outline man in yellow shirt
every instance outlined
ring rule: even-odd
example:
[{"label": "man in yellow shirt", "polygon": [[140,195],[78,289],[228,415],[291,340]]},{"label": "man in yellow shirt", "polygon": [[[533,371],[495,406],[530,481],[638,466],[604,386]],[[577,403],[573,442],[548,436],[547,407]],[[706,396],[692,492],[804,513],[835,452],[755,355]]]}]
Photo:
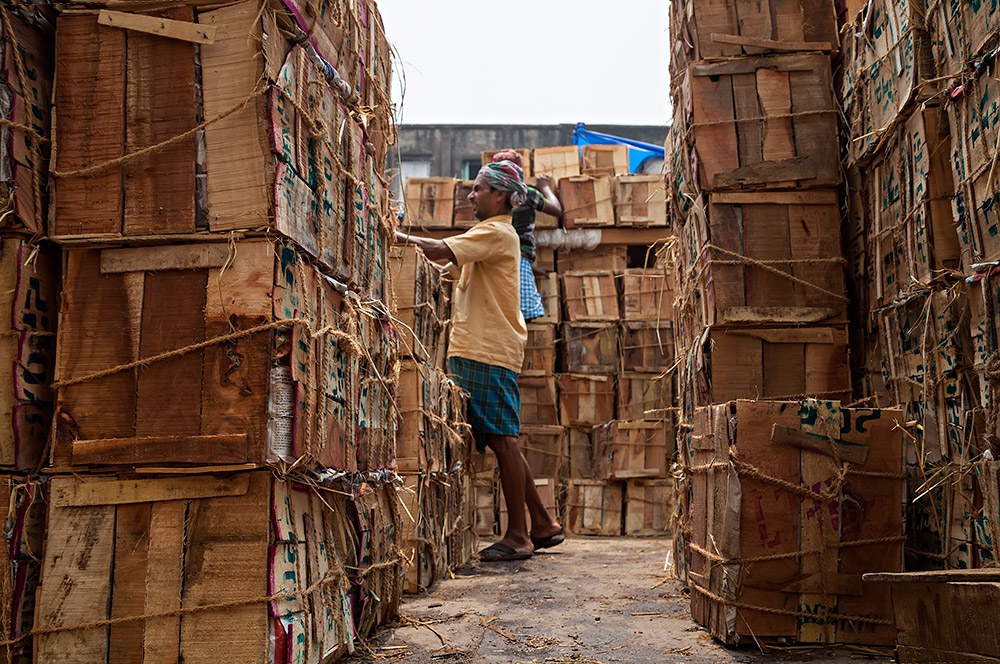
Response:
[{"label": "man in yellow shirt", "polygon": [[[450,372],[457,384],[469,393],[468,416],[479,452],[484,454],[487,446],[495,452],[508,513],[508,527],[501,540],[480,552],[480,561],[488,562],[529,559],[535,549],[550,547],[563,542],[562,528],[547,512],[537,492],[530,469],[518,445],[520,397],[516,378],[522,365],[527,332],[520,306],[519,277],[520,243],[511,221],[512,208],[525,202],[526,193],[522,169],[507,160],[483,166],[469,195],[478,224],[465,233],[442,240],[414,237],[397,231],[396,242],[416,244],[432,261],[449,260],[461,270],[454,292],[448,355]],[[525,517],[526,506],[531,518],[530,532]]]}]

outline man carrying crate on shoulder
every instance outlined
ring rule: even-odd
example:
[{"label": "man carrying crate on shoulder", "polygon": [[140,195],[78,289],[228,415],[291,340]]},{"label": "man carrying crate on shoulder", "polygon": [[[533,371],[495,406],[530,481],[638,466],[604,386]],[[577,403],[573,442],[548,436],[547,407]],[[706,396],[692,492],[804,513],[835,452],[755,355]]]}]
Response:
[{"label": "man carrying crate on shoulder", "polygon": [[[508,160],[485,165],[479,173],[469,196],[478,223],[465,233],[441,240],[416,237],[397,231],[396,242],[418,245],[431,261],[450,260],[453,271],[460,271],[453,295],[452,326],[449,339],[449,369],[455,382],[469,393],[468,416],[479,453],[485,453],[487,446],[495,452],[508,513],[508,527],[501,540],[479,552],[481,562],[491,562],[528,559],[536,549],[550,547],[563,542],[561,526],[548,514],[535,487],[533,476],[518,445],[520,396],[516,378],[522,365],[527,333],[524,318],[520,310],[519,268],[521,251],[518,235],[512,226],[511,209],[525,202],[526,194],[522,169]],[[525,506],[531,515],[531,531],[526,524]]]}]

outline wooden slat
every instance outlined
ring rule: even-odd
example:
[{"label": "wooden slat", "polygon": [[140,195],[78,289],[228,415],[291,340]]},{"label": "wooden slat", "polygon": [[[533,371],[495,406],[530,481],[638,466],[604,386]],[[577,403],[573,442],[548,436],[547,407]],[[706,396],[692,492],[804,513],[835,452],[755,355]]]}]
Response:
[{"label": "wooden slat", "polygon": [[[118,618],[143,615],[144,611],[146,588],[145,584],[135,582],[145,575],[148,562],[151,506],[147,503],[120,505],[116,510],[115,533],[115,548],[111,610],[111,618]],[[110,626],[108,664],[143,664],[144,622],[136,621]]]},{"label": "wooden slat", "polygon": [[75,465],[86,464],[105,465],[156,464],[176,463],[205,465],[210,464],[242,463],[248,460],[248,433],[225,435],[209,435],[151,436],[139,438],[124,438],[76,440],[71,443],[71,463]]},{"label": "wooden slat", "polygon": [[[62,16],[57,20],[56,59],[56,77],[55,105],[58,115],[56,131],[55,170],[67,172],[105,162],[123,156],[125,147],[125,32],[98,25],[95,16]],[[52,235],[117,234],[121,232],[123,212],[122,201],[123,168],[119,165],[86,177],[68,177],[56,179]]]},{"label": "wooden slat", "polygon": [[[151,516],[149,525],[148,564],[145,572],[145,599],[144,610],[146,614],[170,611],[180,608],[184,558],[186,502],[178,501],[156,502],[151,505]],[[143,647],[143,664],[175,664],[179,659],[180,617],[169,617],[146,620]],[[201,482],[206,478],[198,478]]]},{"label": "wooden slat", "polygon": [[777,444],[791,446],[799,449],[817,453],[830,457],[836,456],[843,461],[859,464],[864,464],[868,454],[868,444],[854,443],[838,438],[831,439],[817,434],[790,427],[774,424],[772,428],[771,441]]},{"label": "wooden slat", "polygon": [[216,268],[224,266],[231,253],[230,246],[222,244],[193,244],[181,245],[109,249],[101,251],[101,273],[106,274],[151,271]]},{"label": "wooden slat", "polygon": [[747,36],[712,33],[710,38],[714,43],[756,47],[774,51],[798,52],[803,51],[821,51],[828,52],[833,50],[833,46],[829,42],[781,41]]},{"label": "wooden slat", "polygon": [[241,496],[247,493],[249,486],[249,474],[239,474],[232,476],[210,476],[180,477],[132,480],[114,480],[100,481],[96,479],[53,478],[51,491],[51,504],[58,508],[103,505],[117,505],[228,496]]},{"label": "wooden slat", "polygon": [[773,204],[796,205],[835,205],[839,204],[837,191],[828,189],[819,190],[801,190],[793,191],[715,192],[709,195],[710,204]]},{"label": "wooden slat", "polygon": [[208,26],[192,23],[190,19],[175,20],[147,15],[105,10],[100,10],[98,17],[98,24],[154,35],[165,38],[201,44],[210,44],[214,43],[217,28],[213,26]]}]

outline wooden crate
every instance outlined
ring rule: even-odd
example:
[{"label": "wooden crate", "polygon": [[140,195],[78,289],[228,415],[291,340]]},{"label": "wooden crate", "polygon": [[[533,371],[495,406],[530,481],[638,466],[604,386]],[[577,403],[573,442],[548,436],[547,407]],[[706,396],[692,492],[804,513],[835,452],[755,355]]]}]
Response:
[{"label": "wooden crate", "polygon": [[497,524],[497,513],[496,498],[499,491],[494,480],[490,479],[474,479],[473,483],[475,499],[475,533],[482,537],[489,537],[496,534]]},{"label": "wooden crate", "polygon": [[472,205],[468,198],[472,190],[474,184],[474,180],[457,180],[455,184],[454,201],[452,224],[453,228],[466,229],[473,227],[478,221],[474,215]]},{"label": "wooden crate", "polygon": [[543,305],[545,312],[544,316],[536,317],[531,321],[535,324],[553,324],[558,323],[562,320],[561,313],[560,283],[558,275],[554,273],[535,276],[536,283]]},{"label": "wooden crate", "polygon": [[405,557],[403,563],[403,591],[412,594],[423,592],[437,581],[433,552],[433,547],[441,541],[441,519],[437,517],[435,510],[437,506],[430,485],[429,478],[422,474],[402,474],[402,488],[397,494],[400,503],[402,551]]},{"label": "wooden crate", "polygon": [[443,320],[449,317],[449,303],[443,289],[440,273],[417,246],[393,246],[390,251],[390,271],[393,290],[397,333],[400,338],[400,355],[425,361],[431,360],[435,355],[443,327]]},{"label": "wooden crate", "polygon": [[521,426],[519,438],[519,446],[533,475],[540,477],[558,477],[563,474],[567,455],[565,428],[561,426]]},{"label": "wooden crate", "polygon": [[550,175],[554,183],[563,178],[581,175],[579,147],[575,146],[560,146],[562,147],[535,148],[532,153],[533,175],[546,174]]},{"label": "wooden crate", "polygon": [[563,323],[563,367],[565,371],[576,373],[615,373],[619,364],[619,329],[617,324],[583,323]]},{"label": "wooden crate", "polygon": [[[321,652],[337,656],[351,651],[354,632],[365,633],[365,623],[378,618],[379,602],[367,596],[363,606],[355,605],[359,623],[353,624],[349,581],[335,576],[345,566],[367,567],[384,559],[394,545],[392,537],[373,541],[371,534],[389,532],[359,500],[353,507],[348,497],[327,491],[321,498],[314,489],[273,478],[268,470],[225,476],[192,475],[149,479],[121,479],[113,476],[57,477],[52,479],[48,532],[37,602],[38,623],[52,628],[69,627],[98,620],[193,608],[220,602],[246,602],[232,607],[185,613],[180,617],[150,618],[111,627],[38,634],[33,638],[37,661],[103,661],[139,655],[138,661],[152,661],[155,652],[172,661],[212,661],[223,652],[235,661],[283,661],[284,649],[300,661],[319,661]],[[358,577],[386,604],[398,603],[398,566]],[[300,592],[326,578],[325,591],[267,602],[273,593]],[[314,611],[326,611],[327,620],[309,620]],[[392,514],[379,514],[378,519],[395,525]],[[360,509],[357,529],[352,525],[354,509]],[[277,638],[269,639],[269,629],[277,630]],[[387,499],[375,501],[391,509]],[[135,583],[114,583],[126,577]]]},{"label": "wooden crate", "polygon": [[548,324],[528,323],[527,328],[527,340],[525,350],[524,360],[520,376],[545,376],[555,374],[555,368],[557,332],[555,324]]},{"label": "wooden crate", "polygon": [[592,438],[593,427],[569,427],[566,429],[569,463],[569,469],[568,476],[577,479],[596,479]]},{"label": "wooden crate", "polygon": [[614,197],[615,222],[617,226],[641,228],[668,226],[666,195],[666,188],[663,176],[657,175],[620,175],[614,178]]},{"label": "wooden crate", "polygon": [[[560,217],[536,210],[535,213],[535,229],[552,229],[560,227]],[[530,187],[537,188],[537,181],[535,177],[525,177],[525,183]],[[558,184],[553,180],[553,190],[558,193]]]},{"label": "wooden crate", "polygon": [[567,494],[567,513],[566,528],[568,533],[578,535],[619,536],[622,531],[622,516],[623,492],[621,483],[612,481],[600,480],[570,479],[568,483]]},{"label": "wooden crate", "polygon": [[673,406],[673,374],[622,372],[618,378],[618,402],[617,419],[626,420],[661,420],[671,416],[669,409]]},{"label": "wooden crate", "polygon": [[[532,149],[517,149],[515,150],[521,158],[521,166],[524,174],[524,178],[528,178],[533,175],[532,164]],[[481,152],[482,166],[491,163],[495,154],[502,150],[490,150]]]},{"label": "wooden crate", "polygon": [[556,378],[552,376],[545,376],[533,377],[523,376],[518,378],[521,400],[520,420],[521,426],[555,426],[560,424],[559,405],[556,388]]},{"label": "wooden crate", "polygon": [[626,481],[625,506],[625,535],[636,537],[662,537],[671,535],[671,517],[673,510],[674,485],[671,479],[635,479]]},{"label": "wooden crate", "polygon": [[842,328],[818,327],[745,330],[712,330],[705,345],[710,363],[699,375],[708,382],[709,394],[699,397],[698,405],[721,403],[734,399],[771,399],[807,396],[847,399],[851,392],[848,358],[847,331]]},{"label": "wooden crate", "polygon": [[673,307],[676,294],[676,284],[672,268],[656,268],[642,269],[627,269],[622,276],[622,307],[623,319],[627,321],[661,321],[668,322],[674,320]]},{"label": "wooden crate", "polygon": [[995,569],[962,569],[903,573],[867,573],[864,578],[866,584],[888,585],[891,593],[896,637],[895,642],[899,664],[931,664],[939,662],[970,662],[987,663],[995,660],[1000,650],[1000,639],[995,628],[1000,591],[1000,573]]},{"label": "wooden crate", "polygon": [[[50,462],[59,469],[95,466],[156,466],[312,461],[351,471],[361,462],[387,468],[394,445],[392,396],[371,372],[378,366],[384,378],[396,355],[391,327],[372,310],[355,311],[323,276],[290,246],[263,240],[237,243],[234,254],[224,244],[66,250],[58,348],[58,364],[57,421]],[[184,351],[148,364],[143,370],[124,369],[98,377],[100,372],[175,351]],[[368,352],[363,369],[347,338],[355,338]],[[348,335],[343,340],[332,334],[309,335],[327,326]],[[370,436],[373,427],[384,435],[380,438]]]},{"label": "wooden crate", "polygon": [[615,421],[594,429],[593,442],[598,476],[610,479],[661,478],[669,476],[670,464],[676,448],[673,428],[664,421]]},{"label": "wooden crate", "polygon": [[[4,171],[0,177],[0,213],[3,219],[2,226],[7,229],[22,230],[39,235],[45,232],[48,175],[52,88],[54,72],[54,45],[52,36],[41,25],[28,21],[19,11],[8,11],[10,35],[5,24],[0,39],[0,74],[8,92],[7,102],[0,112],[0,119],[31,128],[35,136],[19,127],[0,127],[0,142],[4,146],[0,160]],[[17,65],[18,59],[23,63],[25,76],[19,75]]]},{"label": "wooden crate", "polygon": [[680,83],[686,107],[690,109],[688,149],[696,153],[697,181],[702,191],[742,188],[783,188],[834,187],[840,182],[839,151],[831,149],[838,136],[838,108],[833,96],[829,56],[809,53],[755,57],[691,64]]},{"label": "wooden crate", "polygon": [[783,51],[836,50],[840,45],[839,27],[834,3],[823,0],[773,0],[766,5],[731,3],[724,0],[686,0],[672,3],[670,11],[672,46],[670,62],[672,75],[676,76],[682,74],[688,63],[701,60],[728,58],[759,54],[770,51]]},{"label": "wooden crate", "polygon": [[34,470],[42,465],[51,422],[53,396],[51,386],[56,360],[55,335],[59,304],[59,255],[41,247],[30,260],[35,248],[14,237],[0,238],[0,310],[6,313],[6,331],[0,335],[0,356],[7,362],[8,379],[0,383],[0,413],[7,425],[0,429],[0,467],[18,470]]},{"label": "wooden crate", "polygon": [[964,2],[960,3],[949,3],[938,1],[927,2],[926,20],[937,75],[947,76],[959,74],[980,55],[991,38],[1000,28],[1000,14],[995,7],[988,4]]},{"label": "wooden crate", "polygon": [[[556,478],[537,477],[534,480],[535,486],[546,510],[552,517],[554,521],[559,521],[557,494],[558,484]],[[508,512],[502,489],[501,487],[498,503],[499,503],[499,533],[502,534],[506,532],[508,525]],[[530,526],[530,516],[526,513],[526,518]]]},{"label": "wooden crate", "polygon": [[600,424],[613,420],[615,412],[615,381],[613,375],[573,374],[561,374],[559,378],[560,394],[559,392],[560,419],[563,426],[586,426]]},{"label": "wooden crate", "polygon": [[439,369],[411,360],[402,360],[397,390],[396,405],[399,424],[396,439],[395,463],[398,472],[411,473],[415,472],[428,473],[446,472],[451,466],[452,460],[461,460],[463,451],[454,447],[465,443],[464,433],[455,421],[464,421],[465,411],[454,413],[448,403],[456,396],[451,388],[454,384]]},{"label": "wooden crate", "polygon": [[703,295],[695,312],[700,325],[729,325],[836,324],[846,321],[847,302],[840,229],[841,213],[836,190],[785,192],[723,192],[707,195],[707,205],[694,205],[688,227],[681,235],[682,268],[688,270],[698,264],[697,275],[692,285]]},{"label": "wooden crate", "polygon": [[562,281],[567,322],[593,321],[600,322],[616,322],[620,319],[618,290],[615,276],[611,271],[589,271],[567,272],[562,275]]},{"label": "wooden crate", "polygon": [[565,228],[584,228],[614,226],[615,222],[612,179],[608,177],[594,177],[586,175],[563,178],[559,182],[559,193],[563,208],[563,220]]},{"label": "wooden crate", "polygon": [[554,249],[550,247],[540,247],[536,246],[536,259],[533,266],[545,273],[554,272],[556,269],[556,253]]},{"label": "wooden crate", "polygon": [[[100,25],[95,14],[62,14],[57,21],[55,105],[59,120],[55,133],[53,208],[48,233],[56,240],[118,241],[123,238],[171,238],[226,242],[233,231],[269,230],[292,240],[344,282],[365,285],[368,247],[376,233],[384,246],[391,227],[388,194],[379,180],[385,159],[389,116],[387,47],[375,7],[366,1],[350,9],[350,23],[368,28],[345,43],[343,28],[300,8],[271,5],[264,10],[249,0],[194,14],[184,5],[166,11],[163,20],[196,21],[217,30],[213,44],[201,44]],[[334,66],[354,93],[334,92],[314,63],[313,50]],[[298,26],[313,39],[304,47],[281,37],[277,24]],[[190,131],[200,123],[199,114],[205,117],[204,137]],[[368,131],[360,123],[359,104],[373,107],[364,113]],[[166,146],[144,154],[139,151],[162,143]]]},{"label": "wooden crate", "polygon": [[581,174],[597,177],[612,177],[624,175],[628,175],[630,171],[629,162],[629,150],[627,145],[584,145],[580,147],[581,155]]},{"label": "wooden crate", "polygon": [[627,250],[625,246],[617,245],[600,245],[592,250],[577,249],[573,250],[560,250],[557,254],[557,261],[558,271],[561,276],[567,272],[584,271],[610,271],[615,274],[621,274],[625,272],[628,264]]},{"label": "wooden crate", "polygon": [[629,321],[623,323],[621,348],[622,370],[626,372],[645,372],[662,373],[670,369],[674,363],[674,353],[672,324],[653,321]]},{"label": "wooden crate", "polygon": [[[805,643],[845,642],[887,646],[893,644],[892,605],[887,588],[861,583],[864,572],[901,572],[904,558],[904,504],[908,503],[903,472],[903,435],[898,426],[903,410],[842,408],[838,401],[737,401],[694,411],[692,434],[680,462],[691,479],[691,501],[680,528],[689,535],[691,613],[693,618],[726,644],[777,640]],[[775,480],[789,482],[816,495],[775,489]],[[772,611],[774,607],[810,614],[811,619]],[[730,573],[753,582],[734,585],[725,580]],[[838,481],[847,465],[846,484]]]},{"label": "wooden crate", "polygon": [[405,190],[406,224],[412,227],[432,229],[451,228],[454,214],[455,203],[456,179],[443,177],[417,178],[407,178]]}]

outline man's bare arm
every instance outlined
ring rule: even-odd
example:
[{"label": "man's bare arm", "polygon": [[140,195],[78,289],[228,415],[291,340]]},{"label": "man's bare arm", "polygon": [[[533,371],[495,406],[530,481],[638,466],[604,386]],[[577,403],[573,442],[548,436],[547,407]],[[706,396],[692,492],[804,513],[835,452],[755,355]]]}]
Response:
[{"label": "man's bare arm", "polygon": [[457,264],[457,260],[452,250],[443,240],[431,238],[425,238],[416,236],[401,232],[397,230],[395,234],[395,239],[397,244],[411,244],[420,247],[423,251],[427,258],[433,261],[440,261],[447,260]]},{"label": "man's bare arm", "polygon": [[561,217],[563,214],[563,209],[561,203],[551,187],[551,177],[547,174],[543,173],[536,176],[536,187],[543,196],[545,201],[545,208],[543,211],[554,216]]}]

